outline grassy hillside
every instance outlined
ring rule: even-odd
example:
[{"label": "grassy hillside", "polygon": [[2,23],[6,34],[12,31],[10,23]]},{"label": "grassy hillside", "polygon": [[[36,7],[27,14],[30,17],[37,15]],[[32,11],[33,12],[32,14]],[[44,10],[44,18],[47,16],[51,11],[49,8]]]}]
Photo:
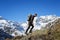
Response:
[{"label": "grassy hillside", "polygon": [[37,30],[30,34],[25,36],[20,36],[22,37],[18,36],[13,39],[14,40],[60,40],[60,23],[57,23],[53,25],[50,29],[38,30]]}]

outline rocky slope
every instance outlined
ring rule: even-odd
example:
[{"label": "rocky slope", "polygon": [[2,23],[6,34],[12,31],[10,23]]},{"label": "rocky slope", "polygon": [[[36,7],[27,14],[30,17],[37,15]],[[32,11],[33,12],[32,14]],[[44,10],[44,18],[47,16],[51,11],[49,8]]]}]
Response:
[{"label": "rocky slope", "polygon": [[37,30],[32,33],[25,36],[21,36],[19,39],[19,37],[15,37],[17,38],[12,40],[60,40],[60,18],[57,18],[56,20],[52,22],[47,24],[47,26],[48,28],[43,29],[45,30]]}]

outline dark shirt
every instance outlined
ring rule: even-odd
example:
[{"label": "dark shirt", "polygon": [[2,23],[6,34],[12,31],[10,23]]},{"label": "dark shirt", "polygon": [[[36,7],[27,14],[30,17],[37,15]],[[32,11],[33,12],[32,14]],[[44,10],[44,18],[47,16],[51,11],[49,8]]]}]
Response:
[{"label": "dark shirt", "polygon": [[33,15],[31,19],[32,24],[35,16]]},{"label": "dark shirt", "polygon": [[32,24],[35,16],[33,15],[31,17],[30,15],[28,21],[30,25],[31,24]]}]

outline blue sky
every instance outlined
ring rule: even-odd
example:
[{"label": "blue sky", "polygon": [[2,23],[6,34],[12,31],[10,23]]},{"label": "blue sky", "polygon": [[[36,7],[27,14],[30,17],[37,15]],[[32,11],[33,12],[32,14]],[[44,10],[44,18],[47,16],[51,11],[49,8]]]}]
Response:
[{"label": "blue sky", "polygon": [[7,19],[9,20],[13,20],[11,21],[15,20],[13,21],[23,22],[27,20],[27,18],[28,14],[32,13],[31,14],[37,13],[39,15],[37,16],[46,15],[51,15],[56,14],[54,15],[60,16],[60,0],[0,0],[0,16],[2,16]]}]

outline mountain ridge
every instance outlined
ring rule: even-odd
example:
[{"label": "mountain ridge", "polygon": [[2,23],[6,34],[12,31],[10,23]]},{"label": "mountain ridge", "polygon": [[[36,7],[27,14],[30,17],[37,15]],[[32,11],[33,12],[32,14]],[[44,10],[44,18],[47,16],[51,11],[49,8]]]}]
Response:
[{"label": "mountain ridge", "polygon": [[[14,36],[23,35],[24,35],[25,30],[26,30],[28,25],[26,24],[28,24],[27,21],[25,23],[21,23],[21,24],[18,22],[7,20],[3,19],[1,20],[0,21],[0,29],[2,29],[6,32]],[[33,31],[43,29],[41,28],[45,28],[45,26],[51,22],[55,21],[53,20],[60,18],[54,15],[46,15],[48,16],[44,16],[36,17],[34,20],[34,26],[35,26],[33,30]]]}]

